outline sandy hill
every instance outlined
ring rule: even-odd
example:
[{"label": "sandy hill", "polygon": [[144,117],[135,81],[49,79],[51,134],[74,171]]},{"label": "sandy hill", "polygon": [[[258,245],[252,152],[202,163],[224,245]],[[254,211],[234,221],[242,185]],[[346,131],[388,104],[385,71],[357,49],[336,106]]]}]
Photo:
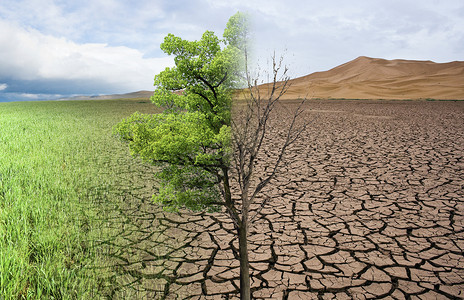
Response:
[{"label": "sandy hill", "polygon": [[437,63],[430,61],[400,60],[388,60],[361,56],[351,61],[324,72],[318,72],[291,80],[291,86],[284,98],[293,99],[301,97],[316,98],[377,99],[418,99],[422,98],[447,99],[464,99],[464,61],[458,61],[446,63]]}]

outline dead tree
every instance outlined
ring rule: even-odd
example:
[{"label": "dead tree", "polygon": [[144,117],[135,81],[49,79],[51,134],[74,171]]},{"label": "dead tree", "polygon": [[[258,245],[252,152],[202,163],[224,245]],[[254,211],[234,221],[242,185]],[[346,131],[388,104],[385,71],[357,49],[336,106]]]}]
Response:
[{"label": "dead tree", "polygon": [[266,162],[266,167],[271,171],[266,174],[256,174],[255,169],[260,154],[263,150],[263,145],[270,137],[270,121],[271,115],[280,102],[282,97],[287,91],[290,85],[287,67],[282,64],[283,59],[276,60],[275,53],[272,59],[271,82],[263,85],[258,85],[258,78],[254,78],[247,72],[246,76],[248,87],[241,92],[233,108],[232,133],[232,141],[233,149],[230,180],[229,184],[237,189],[232,193],[238,193],[237,200],[232,199],[230,195],[225,195],[227,212],[230,216],[238,233],[239,243],[241,299],[250,299],[250,284],[248,252],[248,235],[250,226],[268,202],[269,198],[264,199],[257,197],[266,186],[270,184],[284,163],[286,153],[291,145],[296,142],[306,128],[308,124],[299,122],[303,109],[304,99],[291,115],[289,125],[285,128],[283,142],[277,146],[277,154],[271,162]]}]

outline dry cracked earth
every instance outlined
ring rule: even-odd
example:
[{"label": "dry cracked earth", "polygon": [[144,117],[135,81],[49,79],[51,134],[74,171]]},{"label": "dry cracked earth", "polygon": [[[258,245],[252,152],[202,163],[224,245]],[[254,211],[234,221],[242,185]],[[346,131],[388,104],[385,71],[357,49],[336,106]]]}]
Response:
[{"label": "dry cracked earth", "polygon": [[[302,138],[289,152],[287,163],[273,183],[262,195],[271,199],[256,219],[250,231],[249,241],[252,293],[253,299],[464,299],[464,102],[392,101],[308,101],[304,118],[312,123]],[[100,208],[104,227],[110,232],[100,246],[105,254],[111,274],[101,292],[109,299],[239,299],[239,271],[237,245],[232,224],[225,215],[182,212],[178,214],[165,213],[149,202],[154,188],[149,167],[134,160],[132,164],[123,163],[125,158],[121,158],[120,173],[124,177],[118,190],[120,200]],[[278,142],[277,134],[267,145],[260,162],[261,171],[265,172],[266,159],[272,156]]]}]

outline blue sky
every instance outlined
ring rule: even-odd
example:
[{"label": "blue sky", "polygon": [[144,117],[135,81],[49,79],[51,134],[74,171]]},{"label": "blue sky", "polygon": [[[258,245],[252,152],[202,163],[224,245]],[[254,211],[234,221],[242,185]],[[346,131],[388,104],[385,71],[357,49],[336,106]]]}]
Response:
[{"label": "blue sky", "polygon": [[211,30],[221,37],[228,18],[238,11],[249,12],[253,21],[255,55],[261,67],[265,66],[271,54],[284,55],[292,76],[297,77],[317,71],[324,71],[362,55],[390,59],[432,60],[436,62],[445,62],[464,59],[464,0],[327,0],[323,1],[317,0],[226,0],[137,0],[0,0],[0,101],[52,99],[79,94],[111,94],[153,89],[153,77],[167,66],[172,66],[173,60],[159,49],[160,44],[169,32],[186,39],[199,39],[205,30]]}]

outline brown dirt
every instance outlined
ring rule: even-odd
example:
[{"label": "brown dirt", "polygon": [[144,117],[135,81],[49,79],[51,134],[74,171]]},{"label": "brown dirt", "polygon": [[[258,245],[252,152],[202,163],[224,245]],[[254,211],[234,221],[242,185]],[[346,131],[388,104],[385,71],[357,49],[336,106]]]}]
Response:
[{"label": "brown dirt", "polygon": [[[304,118],[313,122],[300,142],[294,145],[288,157],[287,164],[264,195],[272,198],[260,214],[250,233],[250,252],[253,299],[374,299],[383,297],[399,299],[462,299],[464,295],[464,102],[388,101],[309,101]],[[238,299],[238,275],[237,244],[231,224],[223,214],[163,213],[149,201],[152,185],[148,166],[144,173],[131,171],[141,169],[121,163],[121,174],[127,175],[120,188],[121,202],[112,204],[101,214],[105,216],[104,225],[114,234],[101,243],[112,267],[111,285],[105,287],[105,294],[114,299]],[[260,167],[264,173],[265,159],[276,147],[278,140],[277,134],[267,145]]]}]

